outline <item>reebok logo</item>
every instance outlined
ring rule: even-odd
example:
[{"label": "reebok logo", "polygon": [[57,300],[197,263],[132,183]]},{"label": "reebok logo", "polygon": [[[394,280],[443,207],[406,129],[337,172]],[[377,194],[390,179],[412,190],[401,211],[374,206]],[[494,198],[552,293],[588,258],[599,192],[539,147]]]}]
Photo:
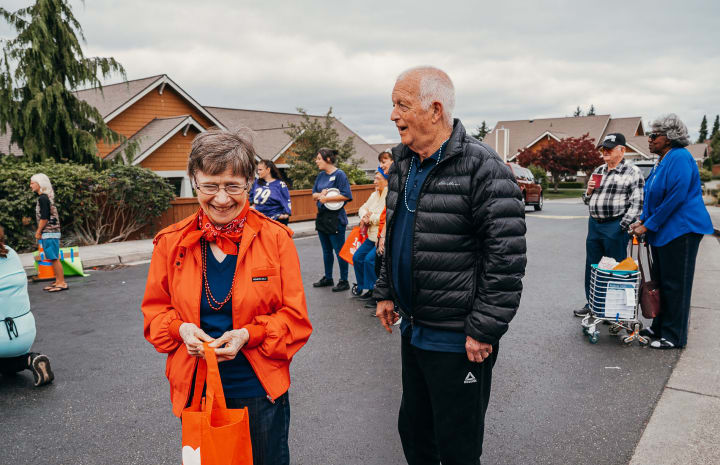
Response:
[{"label": "reebok logo", "polygon": [[465,376],[464,384],[468,384],[477,383],[477,381],[474,375],[470,372],[469,371],[466,377]]}]

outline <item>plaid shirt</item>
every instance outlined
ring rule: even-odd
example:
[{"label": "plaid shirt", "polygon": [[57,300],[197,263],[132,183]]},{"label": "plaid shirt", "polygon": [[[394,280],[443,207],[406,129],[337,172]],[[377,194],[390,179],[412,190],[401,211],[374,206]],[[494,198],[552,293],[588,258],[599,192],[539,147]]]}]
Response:
[{"label": "plaid shirt", "polygon": [[583,194],[583,200],[589,207],[590,216],[597,219],[604,219],[622,216],[620,224],[622,229],[627,230],[630,225],[636,221],[642,212],[643,202],[644,179],[640,170],[634,165],[622,160],[616,167],[608,172],[607,164],[603,164],[594,170],[593,174],[599,174],[603,175],[601,186],[596,186],[590,196]]}]

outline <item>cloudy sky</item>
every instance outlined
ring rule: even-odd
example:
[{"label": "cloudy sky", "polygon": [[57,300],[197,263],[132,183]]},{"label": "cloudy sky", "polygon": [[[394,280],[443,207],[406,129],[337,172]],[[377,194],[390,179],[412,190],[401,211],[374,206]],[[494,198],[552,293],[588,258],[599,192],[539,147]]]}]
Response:
[{"label": "cloudy sky", "polygon": [[[390,93],[396,76],[406,67],[429,63],[447,71],[456,85],[456,115],[472,130],[484,120],[492,127],[498,120],[570,116],[578,105],[586,110],[593,103],[600,115],[641,116],[646,122],[665,112],[677,112],[695,135],[704,113],[712,120],[720,111],[720,1],[651,1],[452,1],[284,1],[86,0],[85,4],[71,2],[87,37],[86,55],[113,56],[123,64],[130,79],[165,73],[201,103],[207,105],[289,112],[300,106],[312,113],[323,113],[332,105],[335,114],[370,143],[392,141],[399,139],[390,118]],[[27,1],[3,0],[4,7],[11,10],[28,5]],[[8,27],[0,25],[0,35],[8,36]]]}]

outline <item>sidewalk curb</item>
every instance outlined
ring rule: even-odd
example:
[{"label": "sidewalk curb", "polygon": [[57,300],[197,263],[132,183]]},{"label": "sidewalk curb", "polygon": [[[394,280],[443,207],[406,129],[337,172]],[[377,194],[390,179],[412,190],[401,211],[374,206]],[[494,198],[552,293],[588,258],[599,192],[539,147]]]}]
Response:
[{"label": "sidewalk curb", "polygon": [[[145,262],[151,259],[152,255],[152,250],[146,251],[131,250],[121,254],[109,253],[103,256],[98,256],[91,258],[82,258],[83,266],[86,271],[93,267],[129,264],[133,264],[139,262]],[[314,228],[314,222],[299,222],[294,224],[300,229],[294,232],[293,239],[299,239],[308,237],[317,236],[317,232]],[[24,260],[24,269],[28,277],[36,276],[37,272],[34,265],[27,258]],[[349,218],[347,229],[349,230],[356,226],[359,222],[357,215]],[[120,246],[128,243],[116,243]],[[83,247],[81,247],[81,258]],[[20,254],[26,256],[29,254]],[[290,226],[292,229],[292,222]]]}]

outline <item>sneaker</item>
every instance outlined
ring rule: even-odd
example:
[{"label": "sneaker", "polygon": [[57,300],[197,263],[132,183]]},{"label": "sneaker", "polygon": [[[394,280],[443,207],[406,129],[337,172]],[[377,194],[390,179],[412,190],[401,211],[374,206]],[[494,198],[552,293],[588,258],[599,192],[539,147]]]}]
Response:
[{"label": "sneaker", "polygon": [[400,325],[402,321],[402,317],[399,317],[395,323],[394,322],[393,326],[398,326]]},{"label": "sneaker", "polygon": [[672,343],[664,338],[660,338],[662,339],[655,340],[650,343],[650,347],[654,349],[658,349],[662,350],[673,349],[677,347]]},{"label": "sneaker", "polygon": [[335,285],[332,289],[333,292],[339,292],[344,291],[350,289],[349,281],[345,280],[339,280],[336,286]]},{"label": "sneaker", "polygon": [[377,308],[377,304],[374,299],[372,300],[371,300],[366,303],[365,302],[364,308],[374,309]]},{"label": "sneaker", "polygon": [[577,317],[583,317],[587,316],[590,312],[590,310],[589,305],[586,304],[583,308],[576,310],[573,311],[573,314]]},{"label": "sneaker", "polygon": [[649,328],[644,328],[639,331],[639,335],[644,337],[651,338],[655,338],[656,336],[654,332],[651,328],[647,327]]},{"label": "sneaker", "polygon": [[30,368],[33,374],[34,380],[34,384],[36,387],[51,383],[54,379],[54,375],[51,369],[49,360],[46,355],[38,354],[31,354],[31,361]]},{"label": "sneaker", "polygon": [[324,287],[333,286],[334,282],[333,279],[323,276],[320,280],[314,283],[313,282],[313,287],[319,288],[320,287]]},{"label": "sneaker", "polygon": [[372,298],[373,291],[371,290],[367,290],[366,292],[358,296],[359,299],[363,300],[367,300]]}]

